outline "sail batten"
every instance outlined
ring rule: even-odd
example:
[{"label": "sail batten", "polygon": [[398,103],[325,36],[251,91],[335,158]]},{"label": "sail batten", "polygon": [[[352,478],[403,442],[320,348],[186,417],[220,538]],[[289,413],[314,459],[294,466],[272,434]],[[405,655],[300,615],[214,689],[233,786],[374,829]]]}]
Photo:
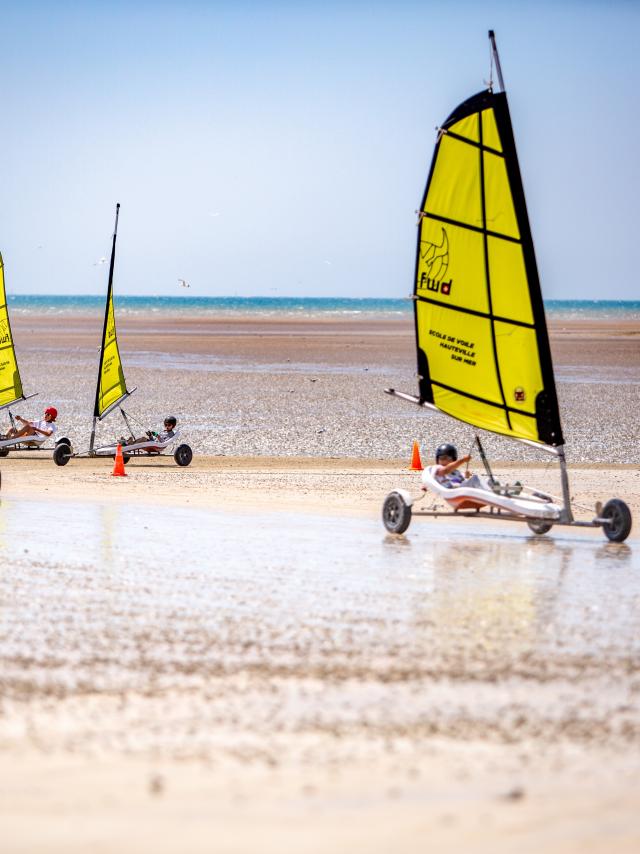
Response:
[{"label": "sail batten", "polygon": [[24,399],[23,389],[16,356],[6,297],[3,259],[0,253],[0,300],[2,304],[0,308],[0,409],[5,408],[18,401]]},{"label": "sail batten", "polygon": [[[531,322],[517,320],[512,317],[501,316],[494,313],[490,314],[485,312],[476,311],[472,309],[464,308],[456,306],[450,306],[449,311],[459,311],[466,314],[474,315],[480,318],[484,318],[488,319],[493,318],[494,321],[499,322],[500,321],[522,327],[534,329],[535,325]],[[436,305],[440,304],[436,301],[428,298],[421,295],[414,298],[416,301]]]},{"label": "sail batten", "polygon": [[474,147],[480,149],[480,148],[499,157],[504,157],[504,153],[499,149],[490,147],[489,145],[484,144],[484,145],[479,142],[465,137],[451,131],[444,131],[448,136],[463,143]]},{"label": "sail batten", "polygon": [[116,216],[111,255],[103,332],[101,344],[100,361],[94,410],[94,417],[100,419],[120,401],[128,395],[117,339],[113,298],[113,283],[117,230],[120,204],[116,208]]},{"label": "sail batten", "polygon": [[549,344],[532,240],[505,92],[484,91],[472,97],[455,109],[440,129],[420,211],[414,299],[420,399],[457,419],[494,432],[552,447],[563,443]]},{"label": "sail batten", "polygon": [[477,226],[440,215],[426,212],[422,215],[426,218],[456,226],[480,233],[514,243],[521,244],[521,238],[513,236],[495,231],[481,226]]}]

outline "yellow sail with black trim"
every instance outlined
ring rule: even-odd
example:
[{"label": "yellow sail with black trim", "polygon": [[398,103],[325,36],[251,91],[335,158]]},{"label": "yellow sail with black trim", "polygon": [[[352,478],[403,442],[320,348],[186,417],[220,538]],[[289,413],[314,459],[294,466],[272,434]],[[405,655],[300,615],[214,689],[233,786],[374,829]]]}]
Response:
[{"label": "yellow sail with black trim", "polygon": [[548,337],[533,245],[506,95],[485,90],[467,100],[452,113],[440,129],[420,213],[414,296],[420,399],[457,419],[496,433],[553,446],[563,443]]},{"label": "yellow sail with black trim", "polygon": [[23,391],[10,324],[6,297],[3,260],[0,254],[0,398],[0,408],[6,407],[16,401],[23,399]]},{"label": "yellow sail with black trim", "polygon": [[117,339],[113,298],[113,280],[118,219],[120,207],[118,203],[116,211],[116,220],[110,264],[108,286],[98,379],[94,412],[94,416],[100,419],[105,415],[121,400],[128,395]]}]

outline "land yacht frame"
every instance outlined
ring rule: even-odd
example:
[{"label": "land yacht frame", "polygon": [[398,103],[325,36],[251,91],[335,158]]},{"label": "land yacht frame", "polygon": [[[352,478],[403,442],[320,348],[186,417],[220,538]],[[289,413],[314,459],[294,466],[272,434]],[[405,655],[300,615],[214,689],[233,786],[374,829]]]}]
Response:
[{"label": "land yacht frame", "polygon": [[600,528],[613,543],[626,540],[633,524],[628,506],[619,497],[596,503],[592,517],[584,521],[577,519],[572,505],[567,465],[542,295],[508,105],[494,33],[489,31],[493,72],[494,63],[501,91],[493,91],[493,84],[460,104],[439,128],[433,158],[418,217],[418,234],[413,295],[419,392],[418,396],[386,388],[388,394],[489,432],[521,441],[555,456],[560,466],[561,498],[517,484],[502,486],[493,476],[478,434],[475,440],[487,477],[458,485],[446,481],[436,465],[427,468],[422,475],[422,492],[430,490],[451,509],[413,509],[418,499],[404,489],[395,489],[383,500],[382,523],[391,533],[404,533],[414,516],[470,518],[525,522],[534,533],[541,536],[556,526]]}]

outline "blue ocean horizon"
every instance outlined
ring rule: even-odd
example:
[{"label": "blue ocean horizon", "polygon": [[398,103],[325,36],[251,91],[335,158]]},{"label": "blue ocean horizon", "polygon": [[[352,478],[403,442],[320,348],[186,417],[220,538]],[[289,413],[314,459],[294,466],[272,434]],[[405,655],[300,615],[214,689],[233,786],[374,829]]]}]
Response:
[{"label": "blue ocean horizon", "polygon": [[[143,314],[150,313],[173,314],[292,317],[344,317],[364,315],[382,318],[400,317],[412,314],[413,304],[411,299],[306,297],[170,296],[132,296],[123,295],[114,297],[118,314]],[[103,312],[105,303],[104,295],[13,295],[7,297],[11,314],[75,314]],[[585,319],[640,319],[640,300],[544,300],[545,309],[550,318]]]}]

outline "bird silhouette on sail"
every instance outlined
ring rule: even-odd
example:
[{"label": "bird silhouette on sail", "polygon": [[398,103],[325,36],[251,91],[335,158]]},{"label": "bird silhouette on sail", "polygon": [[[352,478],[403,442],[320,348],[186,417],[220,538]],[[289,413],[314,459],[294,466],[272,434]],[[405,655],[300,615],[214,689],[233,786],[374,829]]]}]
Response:
[{"label": "bird silhouette on sail", "polygon": [[[419,280],[419,287],[428,290],[440,290],[444,293],[449,293],[451,282],[444,283],[444,278],[447,272],[449,261],[449,243],[446,230],[442,227],[442,238],[439,244],[423,240],[420,241],[420,255],[422,271]],[[438,287],[442,282],[442,288]]]}]

